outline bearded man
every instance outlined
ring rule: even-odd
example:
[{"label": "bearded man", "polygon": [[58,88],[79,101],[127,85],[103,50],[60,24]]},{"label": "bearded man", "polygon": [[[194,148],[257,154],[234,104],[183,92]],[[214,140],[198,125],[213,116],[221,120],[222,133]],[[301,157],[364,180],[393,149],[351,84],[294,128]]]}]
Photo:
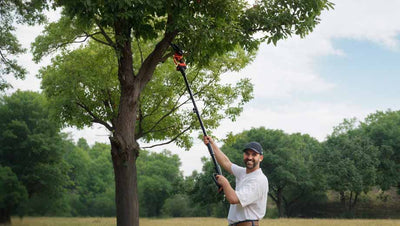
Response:
[{"label": "bearded man", "polygon": [[229,159],[218,147],[210,136],[204,136],[204,142],[206,145],[210,143],[214,151],[217,162],[227,171],[235,176],[236,185],[234,190],[228,181],[223,175],[216,175],[217,182],[221,186],[230,205],[229,213],[227,218],[228,220],[229,226],[259,226],[259,220],[263,218],[266,212],[267,199],[268,195],[268,180],[260,168],[260,163],[263,159],[263,150],[261,145],[257,142],[251,142],[247,144],[243,150],[243,160],[245,164],[245,168],[232,163]]}]

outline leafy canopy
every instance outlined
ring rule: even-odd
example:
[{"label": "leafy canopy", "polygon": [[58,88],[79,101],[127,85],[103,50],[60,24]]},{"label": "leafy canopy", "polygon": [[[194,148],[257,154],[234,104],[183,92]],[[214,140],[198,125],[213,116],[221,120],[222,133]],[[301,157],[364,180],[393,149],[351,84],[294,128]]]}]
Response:
[{"label": "leafy canopy", "polygon": [[[295,0],[257,1],[252,7],[244,0],[193,1],[161,0],[144,1],[140,0],[123,0],[107,2],[100,0],[87,1],[83,0],[55,0],[55,6],[63,8],[62,16],[58,22],[52,23],[47,26],[43,35],[38,37],[32,48],[36,61],[40,60],[43,55],[47,54],[60,47],[66,47],[69,43],[81,42],[89,38],[96,40],[101,43],[113,47],[117,52],[121,51],[123,41],[132,38],[145,41],[154,40],[167,34],[174,34],[175,40],[187,53],[187,61],[202,64],[207,64],[216,56],[234,50],[238,45],[248,50],[255,50],[260,42],[266,40],[275,44],[279,40],[287,38],[294,34],[303,37],[313,30],[319,19],[322,10],[332,9],[333,4],[326,0],[309,0],[299,1]],[[140,58],[135,58],[136,62],[140,62]]]}]

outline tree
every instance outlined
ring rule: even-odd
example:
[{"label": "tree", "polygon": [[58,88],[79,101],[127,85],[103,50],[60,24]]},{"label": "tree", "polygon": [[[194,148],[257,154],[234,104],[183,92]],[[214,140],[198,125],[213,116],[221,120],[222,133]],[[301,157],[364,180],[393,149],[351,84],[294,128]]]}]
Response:
[{"label": "tree", "polygon": [[96,174],[96,172],[89,172],[88,168],[91,160],[89,156],[88,151],[83,149],[78,146],[84,140],[80,139],[77,146],[72,140],[66,140],[66,141],[63,147],[65,151],[63,158],[67,163],[69,168],[68,172],[68,176],[71,182],[66,188],[67,196],[68,197],[65,202],[69,205],[71,210],[65,215],[76,216],[83,216],[87,215],[86,213],[87,207],[82,199],[81,194],[82,194],[89,176],[89,175]]},{"label": "tree", "polygon": [[115,216],[115,205],[113,196],[114,192],[114,184],[112,172],[112,163],[109,154],[110,145],[97,143],[91,147],[89,147],[85,139],[80,138],[76,145],[71,142],[67,152],[64,157],[70,167],[69,176],[72,182],[70,186],[68,186],[68,194],[69,200],[67,201],[72,210],[71,215],[76,216],[99,216],[106,217]]},{"label": "tree", "polygon": [[26,1],[14,0],[2,0],[0,4],[0,91],[10,87],[10,84],[4,79],[3,75],[13,75],[17,78],[25,78],[26,70],[18,64],[16,60],[11,58],[27,51],[21,47],[14,33],[15,29],[15,24],[27,23],[28,25],[32,25],[36,23],[41,23],[45,21],[45,16],[41,13],[46,7],[45,1],[37,0]]},{"label": "tree", "polygon": [[9,167],[2,167],[0,164],[0,224],[11,224],[11,211],[15,210],[16,207],[27,199],[27,192],[25,188],[12,171]]},{"label": "tree", "polygon": [[342,204],[346,211],[351,214],[357,204],[358,198],[361,192],[367,193],[375,184],[377,167],[379,163],[378,156],[378,151],[369,138],[365,136],[360,129],[356,127],[356,118],[345,120],[339,126],[335,127],[333,133],[328,138],[324,145],[325,145],[324,151],[320,153],[317,160],[322,167],[321,168],[326,176],[327,182],[330,189],[339,192]]},{"label": "tree", "polygon": [[260,167],[267,176],[269,183],[269,197],[275,202],[280,217],[291,216],[295,213],[301,212],[294,207],[300,208],[309,202],[311,197],[315,196],[314,202],[321,197],[324,190],[323,181],[320,180],[318,171],[313,170],[313,157],[321,148],[318,141],[308,135],[294,134],[289,135],[280,130],[270,130],[262,127],[253,129],[234,135],[230,134],[222,148],[228,155],[233,162],[243,164],[242,149],[246,143],[253,141],[259,142],[262,146],[264,150],[264,159]]},{"label": "tree", "polygon": [[84,138],[80,138],[77,142],[77,146],[83,150],[88,151],[90,150],[90,148],[87,142]]},{"label": "tree", "polygon": [[160,216],[165,200],[182,191],[183,191],[183,176],[179,169],[181,163],[179,157],[176,155],[170,154],[172,153],[166,150],[160,153],[152,153],[145,151],[141,151],[141,158],[139,158],[137,163],[138,171],[138,188],[141,216],[152,217]]},{"label": "tree", "polygon": [[397,186],[400,195],[400,121],[400,111],[393,111],[389,110],[385,112],[379,111],[366,117],[365,122],[361,123],[361,127],[366,135],[373,143],[373,144],[379,148],[379,164],[377,174],[377,183],[382,190],[388,190],[392,186]]},{"label": "tree", "polygon": [[[0,165],[4,167],[9,167],[26,189],[29,200],[26,207],[43,198],[51,198],[56,199],[63,195],[64,188],[68,183],[67,173],[68,167],[66,163],[62,160],[62,138],[59,133],[59,125],[49,119],[49,113],[44,96],[38,93],[27,91],[18,91],[10,96],[3,96],[0,101]],[[41,205],[43,209],[37,209],[36,212],[52,210]]]},{"label": "tree", "polygon": [[[188,53],[188,62],[202,66],[214,61],[228,52],[235,57],[235,48],[245,48],[249,51],[255,50],[261,41],[266,40],[274,43],[293,34],[304,36],[310,32],[318,22],[321,11],[333,6],[326,0],[309,0],[300,2],[294,1],[262,1],[250,8],[244,1],[214,1],[210,2],[196,1],[121,1],[103,2],[105,1],[58,0],[55,5],[62,7],[62,16],[58,22],[50,24],[45,30],[43,35],[38,37],[33,48],[35,59],[39,60],[43,55],[77,41],[83,41],[90,38],[113,49],[116,58],[113,62],[117,69],[119,92],[114,103],[115,107],[106,107],[112,116],[103,119],[93,111],[97,110],[87,105],[82,106],[83,119],[72,114],[63,118],[64,122],[75,125],[99,123],[111,131],[110,139],[116,186],[117,225],[139,225],[139,219],[137,188],[136,161],[140,148],[137,140],[141,137],[140,130],[142,115],[141,98],[149,98],[143,92],[151,80],[155,79],[153,75],[159,64],[163,62],[170,56],[169,43],[173,41],[181,45]],[[162,140],[170,138],[172,132],[176,136],[197,128],[190,123],[186,124],[191,126],[182,130],[179,126],[157,133],[157,122],[148,135],[149,139]],[[173,137],[171,140],[182,146],[188,145],[187,141]],[[175,107],[163,118],[149,117],[153,120],[160,121],[175,113]],[[148,44],[150,48],[148,55],[141,51]],[[256,39],[254,33],[263,33],[262,38]],[[231,114],[235,115],[240,112],[240,108],[235,108]],[[64,113],[77,113],[65,107]],[[107,96],[106,88],[101,97]],[[85,91],[92,94],[91,89]],[[153,137],[149,134],[157,134]],[[198,90],[200,95],[202,90]],[[221,103],[211,103],[216,105]]]}]

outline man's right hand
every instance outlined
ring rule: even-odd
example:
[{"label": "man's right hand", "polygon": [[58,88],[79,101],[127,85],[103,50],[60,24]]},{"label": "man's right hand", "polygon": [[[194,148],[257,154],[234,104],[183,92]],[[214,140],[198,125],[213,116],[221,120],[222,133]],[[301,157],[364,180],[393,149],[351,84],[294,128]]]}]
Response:
[{"label": "man's right hand", "polygon": [[206,144],[207,146],[208,143],[213,144],[214,143],[213,139],[209,136],[204,136],[203,138],[204,144]]},{"label": "man's right hand", "polygon": [[227,171],[232,174],[232,172],[231,168],[232,164],[229,159],[218,147],[215,143],[213,139],[209,136],[204,136],[203,139],[204,144],[208,145],[209,144],[211,145],[215,155],[217,162]]}]

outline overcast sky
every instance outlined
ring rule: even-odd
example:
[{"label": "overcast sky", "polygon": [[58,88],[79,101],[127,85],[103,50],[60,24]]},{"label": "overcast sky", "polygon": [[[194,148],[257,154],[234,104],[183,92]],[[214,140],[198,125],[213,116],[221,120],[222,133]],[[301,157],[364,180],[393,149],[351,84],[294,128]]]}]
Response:
[{"label": "overcast sky", "polygon": [[[276,45],[262,45],[254,61],[239,73],[224,75],[224,79],[228,80],[250,77],[254,85],[254,99],[246,105],[244,111],[236,122],[224,121],[214,133],[218,138],[224,138],[228,132],[238,133],[253,127],[264,127],[272,129],[281,129],[288,133],[307,133],[321,141],[332,132],[332,128],[338,124],[345,118],[356,117],[361,120],[366,116],[379,110],[384,111],[388,109],[400,110],[400,76],[400,25],[400,0],[377,1],[373,0],[332,0],[335,4],[335,9],[323,13],[321,22],[310,35],[303,39],[296,37],[281,41]],[[200,141],[196,141],[192,150],[186,152],[172,145],[155,150],[159,151],[165,148],[181,156],[183,174],[188,175],[194,170],[201,170],[201,156],[209,157],[207,149]],[[31,72],[23,82],[9,78],[15,88],[7,93],[11,93],[16,89],[40,91],[40,81],[34,77],[40,67],[49,63],[49,57],[39,65],[34,65],[30,53],[18,59]],[[82,136],[91,144],[98,142],[108,142],[107,132],[98,125],[92,128],[80,131],[67,129],[75,140]],[[18,28],[17,34],[23,45],[28,48],[34,37],[40,33],[41,27],[23,27]]]}]

